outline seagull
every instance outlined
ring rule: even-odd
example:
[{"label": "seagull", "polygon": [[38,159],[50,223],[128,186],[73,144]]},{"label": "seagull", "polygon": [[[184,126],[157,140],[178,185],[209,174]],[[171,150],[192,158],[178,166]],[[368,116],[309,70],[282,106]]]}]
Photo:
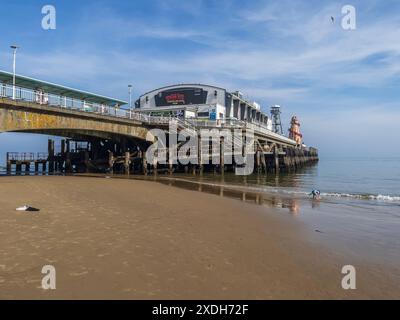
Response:
[{"label": "seagull", "polygon": [[331,18],[332,23],[336,22],[335,21],[335,19],[332,15]]}]

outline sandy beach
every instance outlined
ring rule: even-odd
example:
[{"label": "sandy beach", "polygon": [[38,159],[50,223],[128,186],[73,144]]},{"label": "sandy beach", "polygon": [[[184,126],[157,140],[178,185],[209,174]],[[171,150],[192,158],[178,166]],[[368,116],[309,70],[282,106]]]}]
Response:
[{"label": "sandy beach", "polygon": [[[289,214],[283,214],[276,209],[205,193],[187,190],[149,181],[79,177],[0,177],[0,299],[321,299],[400,298],[398,277],[392,275],[399,270],[390,265],[373,263],[363,256],[354,256],[333,246],[326,246],[320,238],[325,236]],[[341,289],[341,268],[350,262],[357,265],[357,290],[345,290]],[[49,264],[56,268],[57,290],[41,289],[42,267]],[[40,208],[40,212],[17,212],[15,208],[25,204]]]}]

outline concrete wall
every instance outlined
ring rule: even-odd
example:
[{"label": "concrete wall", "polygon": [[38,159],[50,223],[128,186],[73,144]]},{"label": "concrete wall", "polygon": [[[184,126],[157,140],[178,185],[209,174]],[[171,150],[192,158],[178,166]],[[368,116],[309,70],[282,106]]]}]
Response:
[{"label": "concrete wall", "polygon": [[25,102],[12,101],[4,99],[0,99],[0,132],[36,132],[46,134],[61,134],[66,137],[73,137],[80,132],[98,137],[98,136],[111,138],[117,135],[124,136],[145,141],[148,129],[139,122],[136,123],[132,120],[101,116],[96,114],[57,108],[47,107]]}]

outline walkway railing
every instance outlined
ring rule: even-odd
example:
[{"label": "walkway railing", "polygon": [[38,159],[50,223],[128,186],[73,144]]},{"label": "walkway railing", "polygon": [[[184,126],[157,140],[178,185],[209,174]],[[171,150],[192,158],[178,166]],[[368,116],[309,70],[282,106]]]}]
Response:
[{"label": "walkway railing", "polygon": [[[40,90],[34,90],[16,86],[15,89],[15,100],[19,101],[32,102],[38,104],[61,109],[66,109],[92,113],[140,121],[147,124],[154,125],[160,124],[164,125],[168,125],[171,120],[177,121],[179,127],[191,130],[196,130],[200,128],[248,128],[260,133],[266,134],[282,138],[288,141],[293,141],[285,137],[272,132],[266,125],[259,123],[253,123],[235,119],[213,120],[189,119],[184,119],[167,117],[153,116],[148,115],[128,109],[122,109],[117,107],[85,101],[64,96],[47,93]],[[9,84],[0,83],[0,98],[13,99],[13,86]]]},{"label": "walkway railing", "polygon": [[47,160],[49,154],[41,152],[37,153],[29,152],[7,152],[6,157],[7,161],[43,161]]},{"label": "walkway railing", "polygon": [[[126,110],[103,104],[95,103],[69,97],[47,93],[40,90],[34,90],[16,86],[15,89],[15,100],[19,101],[30,102],[48,106],[82,111],[86,112],[90,112],[119,117],[127,117]],[[13,97],[13,86],[8,84],[0,83],[0,97],[12,99]]]}]

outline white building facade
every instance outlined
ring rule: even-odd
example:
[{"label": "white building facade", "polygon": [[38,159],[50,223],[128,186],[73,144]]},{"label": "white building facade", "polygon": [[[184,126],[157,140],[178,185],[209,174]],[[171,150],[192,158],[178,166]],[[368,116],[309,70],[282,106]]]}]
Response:
[{"label": "white building facade", "polygon": [[240,92],[228,92],[226,89],[210,85],[196,84],[179,84],[160,88],[143,94],[135,103],[135,111],[138,112],[155,116],[176,117],[184,119],[191,119],[199,121],[215,121],[222,124],[226,121],[239,120],[259,124],[272,129],[272,122],[268,115],[262,112],[259,104],[245,100]]}]

